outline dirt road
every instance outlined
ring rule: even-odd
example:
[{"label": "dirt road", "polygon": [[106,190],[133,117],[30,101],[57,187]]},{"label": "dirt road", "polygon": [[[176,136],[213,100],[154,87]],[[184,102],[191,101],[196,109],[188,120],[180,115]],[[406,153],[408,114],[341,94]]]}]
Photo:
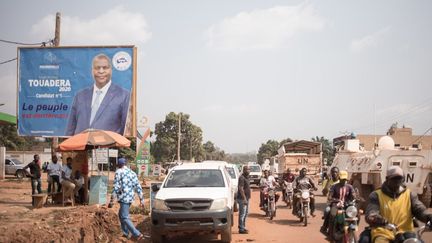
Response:
[{"label": "dirt road", "polygon": [[[9,179],[10,180],[0,181],[0,242],[134,242],[121,237],[119,222],[117,216],[118,204],[112,209],[101,208],[96,206],[83,206],[71,207],[51,206],[40,209],[31,209],[30,181]],[[249,234],[238,234],[238,213],[234,214],[233,242],[269,242],[280,243],[295,242],[310,243],[327,242],[324,236],[319,231],[322,221],[321,217],[325,204],[325,198],[318,193],[316,197],[316,218],[311,218],[308,226],[304,227],[285,205],[279,200],[277,207],[277,215],[273,220],[269,220],[258,207],[259,201],[259,193],[258,188],[253,188],[249,217],[247,219],[246,226],[249,230]],[[210,236],[189,236],[173,238],[168,242],[195,243],[218,242],[218,237]],[[146,234],[150,234],[150,223],[148,217],[140,214],[131,214],[134,223],[140,231]],[[424,238],[425,242],[432,242],[432,233],[425,233]],[[365,224],[362,216],[360,230],[364,230]],[[146,238],[143,242],[149,243],[150,239]]]},{"label": "dirt road", "polygon": [[[238,212],[234,216],[235,224],[233,228],[233,242],[254,242],[265,243],[269,242],[274,243],[286,243],[290,242],[315,243],[328,242],[325,236],[319,232],[321,226],[323,221],[321,218],[326,204],[326,198],[319,193],[321,191],[316,192],[316,218],[311,218],[306,228],[300,223],[297,217],[293,216],[290,209],[280,200],[277,205],[277,216],[272,220],[264,216],[264,212],[259,209],[259,188],[253,188],[249,211],[249,216],[246,222],[246,227],[249,231],[249,234],[238,234]],[[174,238],[172,242],[203,243],[217,242],[221,238],[199,236],[193,237]],[[432,242],[432,233],[425,233],[424,238],[425,242]],[[358,235],[365,227],[364,217],[362,215]]]},{"label": "dirt road", "polygon": [[[299,222],[298,218],[292,215],[290,210],[283,202],[279,201],[277,205],[277,216],[272,220],[264,216],[264,212],[259,209],[259,188],[252,188],[252,197],[250,202],[249,215],[246,222],[246,227],[249,231],[249,234],[238,234],[238,213],[235,213],[234,217],[235,223],[233,229],[233,242],[269,242],[276,243],[299,242],[308,243],[327,242],[324,235],[319,232],[319,229],[322,223],[321,217],[324,206],[325,197],[317,197],[317,213],[315,218],[310,218],[310,222],[306,228]],[[181,237],[173,239],[177,242],[199,243],[204,242],[217,242],[219,238],[200,236],[194,237]]]}]

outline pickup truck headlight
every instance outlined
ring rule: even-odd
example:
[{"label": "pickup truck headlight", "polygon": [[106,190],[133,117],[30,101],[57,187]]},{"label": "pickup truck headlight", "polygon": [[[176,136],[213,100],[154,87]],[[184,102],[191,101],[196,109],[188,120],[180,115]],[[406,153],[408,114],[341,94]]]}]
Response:
[{"label": "pickup truck headlight", "polygon": [[169,209],[166,205],[164,200],[159,199],[155,199],[153,202],[153,209],[163,211],[169,211]]},{"label": "pickup truck headlight", "polygon": [[227,206],[227,199],[223,198],[219,199],[217,199],[213,200],[212,204],[211,205],[210,210],[214,210],[223,209]]}]

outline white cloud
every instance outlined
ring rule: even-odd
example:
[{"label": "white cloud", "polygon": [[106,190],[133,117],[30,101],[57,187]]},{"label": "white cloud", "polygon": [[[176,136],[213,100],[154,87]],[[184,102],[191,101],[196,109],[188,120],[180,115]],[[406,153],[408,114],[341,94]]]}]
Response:
[{"label": "white cloud", "polygon": [[208,46],[216,49],[235,50],[268,49],[280,48],[286,46],[293,37],[298,34],[304,32],[315,32],[323,30],[325,23],[324,19],[318,15],[312,4],[301,4],[297,6],[278,6],[267,9],[260,9],[247,12],[240,12],[235,16],[225,18],[220,22],[210,27],[206,32]]},{"label": "white cloud", "polygon": [[386,27],[372,34],[364,36],[364,37],[357,39],[351,41],[350,49],[354,52],[361,52],[367,49],[371,48],[375,48],[382,44],[383,41],[385,37],[390,30],[390,27]]},{"label": "white cloud", "polygon": [[[61,32],[60,45],[136,45],[143,44],[151,38],[152,34],[148,28],[147,22],[142,14],[129,12],[125,10],[122,6],[118,6],[92,19],[82,19],[78,17],[66,16],[61,16]],[[55,15],[48,15],[32,26],[32,34],[41,39],[50,39],[54,37],[55,23]]]}]

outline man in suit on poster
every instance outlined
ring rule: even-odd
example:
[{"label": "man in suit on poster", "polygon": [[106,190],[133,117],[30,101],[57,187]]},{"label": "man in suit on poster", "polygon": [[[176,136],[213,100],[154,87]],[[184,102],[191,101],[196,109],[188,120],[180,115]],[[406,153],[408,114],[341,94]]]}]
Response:
[{"label": "man in suit on poster", "polygon": [[69,121],[66,130],[66,135],[71,136],[81,132],[89,128],[99,129],[112,131],[123,135],[125,128],[129,107],[130,95],[129,91],[115,84],[111,81],[112,73],[112,67],[111,60],[106,54],[99,54],[92,60],[92,72],[94,80],[94,84],[77,92],[75,96],[69,117]]}]

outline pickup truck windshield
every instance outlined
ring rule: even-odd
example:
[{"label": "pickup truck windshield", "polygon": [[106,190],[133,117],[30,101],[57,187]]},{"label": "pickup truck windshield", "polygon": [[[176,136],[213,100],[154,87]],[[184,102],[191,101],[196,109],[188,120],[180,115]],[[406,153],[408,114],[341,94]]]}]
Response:
[{"label": "pickup truck windshield", "polygon": [[225,187],[223,176],[220,170],[202,169],[192,169],[190,170],[175,170],[170,173],[168,178],[166,181],[165,186],[166,188],[183,187]]},{"label": "pickup truck windshield", "polygon": [[261,172],[261,170],[259,166],[249,166],[251,172]]}]

